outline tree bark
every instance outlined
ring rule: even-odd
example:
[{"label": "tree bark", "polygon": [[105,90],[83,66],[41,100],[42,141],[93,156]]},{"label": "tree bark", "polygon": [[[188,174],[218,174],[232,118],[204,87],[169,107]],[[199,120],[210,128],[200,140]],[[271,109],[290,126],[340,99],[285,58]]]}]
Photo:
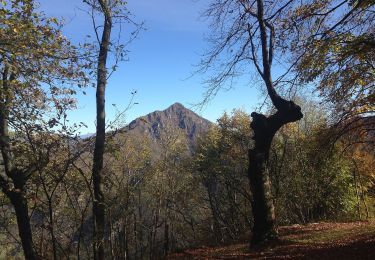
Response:
[{"label": "tree bark", "polygon": [[164,257],[167,257],[168,254],[170,249],[170,245],[169,242],[170,244],[169,233],[169,226],[168,221],[166,218],[164,221],[164,241],[163,245],[164,249]]},{"label": "tree bark", "polygon": [[50,235],[52,242],[53,260],[54,260],[58,259],[57,252],[56,238],[55,234],[54,225],[54,221],[52,201],[52,197],[48,196],[48,202],[49,220],[49,225],[50,225],[49,229]]},{"label": "tree bark", "polygon": [[94,259],[104,259],[105,225],[105,199],[103,189],[103,161],[105,145],[105,92],[107,80],[107,72],[106,65],[110,42],[112,23],[111,14],[106,0],[98,0],[104,15],[104,24],[98,59],[96,100],[97,112],[96,121],[97,121],[94,153],[93,160],[93,171],[92,169],[94,197],[93,205],[94,225],[94,244],[93,242]]},{"label": "tree bark", "polygon": [[10,96],[11,92],[9,84],[15,79],[15,75],[9,71],[9,69],[6,65],[2,72],[2,86],[0,86],[0,146],[1,154],[4,164],[4,174],[0,174],[0,186],[3,192],[11,202],[15,210],[19,234],[21,241],[25,259],[30,260],[38,259],[35,251],[33,242],[29,216],[28,213],[28,208],[25,189],[26,180],[24,172],[20,171],[16,168],[11,150],[10,140],[8,126],[9,112],[9,108],[11,101]]},{"label": "tree bark", "polygon": [[253,197],[251,203],[254,220],[254,225],[252,231],[252,236],[251,245],[255,245],[277,238],[277,231],[275,225],[275,213],[272,195],[270,178],[269,173],[269,153],[272,140],[277,131],[284,125],[288,123],[300,120],[303,116],[301,112],[301,108],[291,101],[287,101],[277,96],[275,106],[280,108],[276,113],[268,117],[254,112],[251,115],[253,120],[250,126],[254,132],[253,139],[255,142],[254,148],[249,150],[249,162],[248,175],[250,182],[251,189]]},{"label": "tree bark", "polygon": [[[264,18],[264,0],[257,0],[257,11],[255,15],[249,8],[248,12],[257,19],[259,27],[259,33],[261,49],[261,54],[263,70],[261,71],[254,55],[254,62],[266,86],[268,95],[277,111],[274,115],[267,116],[254,112],[250,115],[253,119],[251,125],[253,132],[253,139],[255,142],[254,148],[249,150],[249,159],[248,176],[253,197],[251,203],[254,220],[252,235],[251,245],[256,245],[263,242],[277,238],[277,231],[275,225],[275,213],[272,195],[271,184],[269,173],[269,154],[272,141],[275,134],[283,125],[300,120],[304,116],[301,112],[301,108],[293,102],[283,99],[276,91],[273,83],[271,70],[273,59],[274,43],[275,31],[272,24]],[[251,51],[255,52],[253,43]],[[253,34],[249,33],[250,41]]]},{"label": "tree bark", "polygon": [[25,259],[30,260],[38,259],[33,246],[32,234],[28,212],[28,207],[24,192],[17,189],[18,190],[7,192],[6,194],[9,199],[14,207],[16,214],[18,228],[19,232],[19,236],[20,236]]}]

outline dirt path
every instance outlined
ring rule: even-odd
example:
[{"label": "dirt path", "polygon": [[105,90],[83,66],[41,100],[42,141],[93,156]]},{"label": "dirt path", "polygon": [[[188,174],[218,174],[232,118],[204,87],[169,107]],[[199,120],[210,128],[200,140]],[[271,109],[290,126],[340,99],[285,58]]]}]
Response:
[{"label": "dirt path", "polygon": [[330,259],[370,259],[375,260],[375,221],[367,222],[339,223],[315,223],[307,225],[296,225],[279,228],[280,240],[274,243],[255,248],[249,249],[248,244],[238,244],[229,246],[210,248],[207,247],[196,249],[187,250],[182,253],[170,255],[169,259],[315,259],[319,260]]}]

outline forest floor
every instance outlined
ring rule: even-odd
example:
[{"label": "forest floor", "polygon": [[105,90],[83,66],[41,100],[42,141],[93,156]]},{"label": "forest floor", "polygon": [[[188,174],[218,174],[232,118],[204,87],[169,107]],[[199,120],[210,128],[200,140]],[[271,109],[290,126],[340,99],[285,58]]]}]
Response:
[{"label": "forest floor", "polygon": [[218,247],[205,247],[194,249],[190,249],[183,252],[171,255],[167,259],[316,259],[320,260],[327,259],[375,259],[375,221],[368,221],[364,222],[338,223],[314,223],[306,225],[296,225],[281,227],[279,229],[279,240],[271,243],[250,249],[248,243],[244,243]]}]

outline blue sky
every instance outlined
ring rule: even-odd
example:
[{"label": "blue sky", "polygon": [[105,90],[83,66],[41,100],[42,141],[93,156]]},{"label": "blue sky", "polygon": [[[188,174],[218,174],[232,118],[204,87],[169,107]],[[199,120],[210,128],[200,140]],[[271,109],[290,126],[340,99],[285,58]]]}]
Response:
[{"label": "blue sky", "polygon": [[[132,90],[137,90],[135,101],[139,103],[131,108],[126,114],[126,121],[129,122],[139,116],[144,115],[155,110],[162,110],[178,101],[188,108],[202,100],[205,89],[202,83],[205,75],[198,75],[189,77],[195,69],[194,65],[199,64],[200,56],[208,46],[204,39],[204,35],[208,34],[208,25],[200,16],[207,1],[181,0],[129,0],[129,7],[137,21],[144,21],[147,30],[141,32],[138,38],[129,47],[129,62],[121,63],[119,68],[108,81],[106,104],[108,121],[113,119],[115,111],[112,104],[116,104],[117,108],[124,108],[129,102]],[[233,89],[227,91],[223,90],[209,103],[201,110],[195,112],[214,122],[225,111],[230,111],[235,108],[240,108],[248,112],[252,111],[257,105],[263,101],[256,87],[251,87],[250,74],[236,83]],[[40,9],[48,16],[54,16],[65,19],[66,23],[64,30],[65,35],[76,43],[83,40],[84,36],[93,32],[89,16],[81,10],[85,8],[81,0],[40,0]],[[82,129],[82,133],[95,132],[95,89],[89,88],[86,96],[79,95],[79,109],[69,114],[71,121],[78,122],[83,121],[88,125],[88,129]]]}]

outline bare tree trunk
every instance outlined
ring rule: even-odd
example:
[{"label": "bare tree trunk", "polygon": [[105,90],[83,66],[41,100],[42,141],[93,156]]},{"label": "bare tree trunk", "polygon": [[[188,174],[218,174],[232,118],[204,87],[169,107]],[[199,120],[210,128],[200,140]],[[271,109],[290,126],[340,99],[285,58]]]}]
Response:
[{"label": "bare tree trunk", "polygon": [[96,119],[97,123],[95,144],[93,160],[93,171],[92,169],[94,197],[93,204],[94,226],[94,241],[93,245],[94,255],[94,259],[104,259],[105,225],[105,201],[103,189],[103,162],[105,143],[105,92],[107,81],[107,71],[106,66],[109,49],[112,24],[110,9],[106,0],[98,0],[104,15],[104,25],[102,33],[102,38],[100,44],[100,49],[98,59],[96,101],[97,111],[97,115]]},{"label": "bare tree trunk", "polygon": [[112,216],[111,211],[112,210],[108,209],[108,222],[109,228],[108,226],[109,232],[109,240],[110,252],[111,256],[110,259],[115,259],[114,246],[113,244],[115,239],[113,237],[112,231],[113,227],[112,222]]},{"label": "bare tree trunk", "polygon": [[[301,112],[301,108],[293,102],[285,100],[279,96],[274,87],[271,72],[273,57],[274,42],[275,32],[273,27],[264,17],[264,0],[257,0],[257,14],[251,14],[257,18],[259,26],[259,32],[262,55],[262,71],[255,58],[254,63],[266,86],[268,94],[273,104],[278,111],[274,114],[267,117],[254,111],[251,115],[252,119],[251,127],[254,133],[253,138],[255,142],[254,148],[249,150],[249,163],[248,174],[253,197],[251,202],[254,219],[254,224],[252,232],[252,239],[251,244],[254,245],[277,238],[277,231],[275,225],[275,214],[273,202],[269,172],[269,154],[272,141],[275,134],[283,125],[300,120],[304,116]],[[252,34],[249,33],[250,40],[252,41]],[[248,12],[253,12],[249,8]]]},{"label": "bare tree trunk", "polygon": [[[144,245],[143,243],[144,239],[144,233],[143,229],[141,225],[139,225],[139,230],[137,233],[137,229],[135,225],[135,233],[137,249],[136,252],[136,258],[138,255],[138,250],[140,250],[140,259],[143,259],[144,257],[144,253],[145,253],[143,249]],[[134,214],[135,220],[134,218],[134,223],[141,223],[144,221],[143,217],[143,213],[141,199],[141,189],[138,189],[138,202],[137,207],[138,211],[139,221],[137,221],[136,214],[137,213]]]},{"label": "bare tree trunk", "polygon": [[269,153],[272,140],[277,131],[285,124],[296,121],[302,118],[301,108],[291,101],[287,101],[279,97],[276,100],[279,108],[277,112],[269,117],[253,112],[251,115],[253,119],[251,126],[254,132],[253,140],[256,142],[254,148],[249,150],[249,168],[248,173],[251,189],[253,196],[251,204],[254,218],[253,234],[251,244],[255,245],[273,239],[277,238],[277,232],[275,226],[275,215],[271,187],[271,183],[269,173]]},{"label": "bare tree trunk", "polygon": [[165,219],[164,230],[164,246],[163,244],[164,250],[164,257],[166,257],[168,255],[170,248],[169,230],[169,224],[167,223],[167,219]]},{"label": "bare tree trunk", "polygon": [[140,248],[139,243],[139,239],[140,241],[137,229],[138,228],[137,223],[136,209],[135,211],[134,209],[133,216],[134,225],[133,227],[133,231],[135,243],[134,247],[135,247],[134,253],[135,252],[134,256],[136,257],[138,256],[139,248]]},{"label": "bare tree trunk", "polygon": [[40,237],[39,250],[39,255],[43,260],[44,256],[44,247],[45,249],[44,244],[44,231],[42,228]]},{"label": "bare tree trunk", "polygon": [[16,166],[14,164],[13,156],[11,151],[8,124],[10,99],[11,91],[9,85],[15,78],[14,74],[10,73],[8,68],[6,65],[2,73],[2,85],[0,88],[0,147],[1,153],[4,163],[4,175],[0,175],[0,186],[3,192],[9,199],[15,210],[19,234],[21,241],[25,259],[30,260],[37,259],[37,255],[34,249],[33,244],[32,235],[28,210],[25,187],[26,181],[25,172],[17,170]]},{"label": "bare tree trunk", "polygon": [[14,207],[16,214],[18,228],[19,232],[19,236],[20,236],[25,259],[30,260],[37,259],[37,256],[33,246],[32,234],[31,229],[29,216],[28,211],[27,201],[23,190],[21,191],[17,190],[17,191],[6,192],[7,197],[9,198],[11,202]]},{"label": "bare tree trunk", "polygon": [[48,196],[48,205],[49,219],[50,225],[49,230],[52,242],[53,254],[53,259],[56,260],[57,258],[57,252],[56,239],[54,231],[54,222],[53,213],[52,202],[52,198]]},{"label": "bare tree trunk", "polygon": [[361,213],[360,200],[361,200],[359,192],[359,186],[357,180],[357,166],[355,160],[353,160],[354,166],[355,164],[355,169],[353,171],[353,176],[355,189],[356,193],[357,201],[357,207],[358,219],[361,220]]},{"label": "bare tree trunk", "polygon": [[360,191],[360,196],[362,200],[365,210],[366,214],[366,219],[369,219],[369,211],[366,201],[365,196],[365,192],[362,184],[361,177],[361,176],[362,175],[358,174],[358,187]]}]

